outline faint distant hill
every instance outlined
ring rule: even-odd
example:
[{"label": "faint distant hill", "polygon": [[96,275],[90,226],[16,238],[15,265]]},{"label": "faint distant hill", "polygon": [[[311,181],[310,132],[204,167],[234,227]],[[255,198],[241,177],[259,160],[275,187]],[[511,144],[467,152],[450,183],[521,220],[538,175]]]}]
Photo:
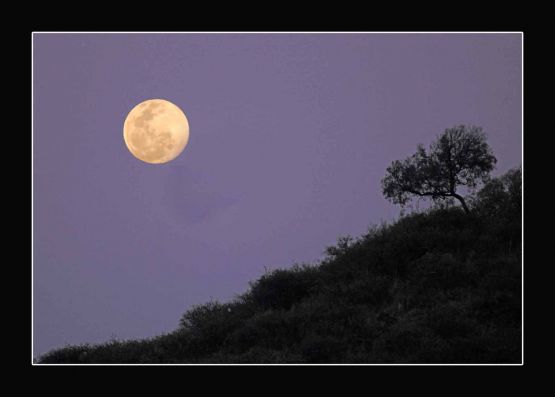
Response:
[{"label": "faint distant hill", "polygon": [[357,239],[340,238],[336,246],[327,248],[327,258],[317,265],[302,265],[267,273],[251,284],[251,288],[235,300],[227,303],[212,302],[195,307],[184,314],[176,331],[146,340],[114,341],[98,345],[71,346],[52,351],[40,357],[39,363],[520,363],[521,354],[521,170],[513,170],[504,176],[491,181],[478,193],[469,216],[458,207],[436,208],[403,217],[394,224],[374,228]]}]

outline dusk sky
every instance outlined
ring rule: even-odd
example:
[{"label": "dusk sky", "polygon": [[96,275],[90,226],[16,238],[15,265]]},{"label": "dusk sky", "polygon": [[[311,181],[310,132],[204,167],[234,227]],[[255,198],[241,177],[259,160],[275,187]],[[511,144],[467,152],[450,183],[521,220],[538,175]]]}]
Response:
[{"label": "dusk sky", "polygon": [[[412,155],[418,143],[428,144],[446,128],[461,124],[481,125],[498,160],[495,176],[521,164],[521,34],[35,34],[33,40],[34,115],[33,180],[34,356],[63,345],[153,336],[175,329],[182,314],[193,305],[214,299],[226,301],[246,291],[249,284],[267,270],[321,260],[324,249],[342,235],[365,233],[370,225],[397,219],[400,209],[383,199],[380,183],[390,162]],[[190,123],[190,141],[180,156],[166,164],[147,164],[132,156],[123,140],[123,122],[132,107],[150,98],[163,98],[181,107]]]}]

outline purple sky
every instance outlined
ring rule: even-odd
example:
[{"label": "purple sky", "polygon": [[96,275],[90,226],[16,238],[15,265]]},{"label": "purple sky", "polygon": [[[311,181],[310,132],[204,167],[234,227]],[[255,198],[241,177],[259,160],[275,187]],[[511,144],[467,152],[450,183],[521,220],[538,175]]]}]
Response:
[{"label": "purple sky", "polygon": [[[248,284],[268,269],[321,259],[324,248],[334,243],[339,235],[364,233],[370,225],[395,219],[400,210],[383,199],[379,183],[391,161],[411,155],[418,143],[427,144],[446,128],[461,123],[483,126],[498,160],[495,176],[521,163],[521,38],[519,34],[412,34],[124,34],[34,34],[34,355],[68,344],[153,336],[176,328],[180,315],[192,305],[215,299],[227,300],[247,290]],[[151,165],[135,159],[124,146],[122,127],[131,107],[148,98],[164,98],[180,106],[189,119],[191,136],[187,148],[175,161],[162,165]]]}]

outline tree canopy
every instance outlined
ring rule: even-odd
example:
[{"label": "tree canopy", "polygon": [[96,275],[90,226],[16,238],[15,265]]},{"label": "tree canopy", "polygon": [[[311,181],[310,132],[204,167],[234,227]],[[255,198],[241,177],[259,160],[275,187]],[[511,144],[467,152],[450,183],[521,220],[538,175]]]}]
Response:
[{"label": "tree canopy", "polygon": [[396,204],[404,205],[411,199],[415,197],[428,197],[435,201],[450,198],[458,199],[466,213],[471,212],[464,198],[457,190],[461,185],[472,189],[482,182],[487,180],[496,163],[496,159],[487,143],[486,136],[480,127],[460,125],[445,130],[430,146],[427,152],[423,145],[418,145],[416,153],[406,159],[394,161],[386,170],[386,175],[382,181],[383,194],[389,200]]}]

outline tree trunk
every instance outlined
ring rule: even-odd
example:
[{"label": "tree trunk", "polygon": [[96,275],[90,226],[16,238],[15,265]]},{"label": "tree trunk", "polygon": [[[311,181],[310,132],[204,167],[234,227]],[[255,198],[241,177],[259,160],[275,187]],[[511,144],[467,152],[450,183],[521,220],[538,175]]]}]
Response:
[{"label": "tree trunk", "polygon": [[470,211],[463,197],[456,193],[452,193],[452,196],[459,200],[466,214],[470,214]]}]

